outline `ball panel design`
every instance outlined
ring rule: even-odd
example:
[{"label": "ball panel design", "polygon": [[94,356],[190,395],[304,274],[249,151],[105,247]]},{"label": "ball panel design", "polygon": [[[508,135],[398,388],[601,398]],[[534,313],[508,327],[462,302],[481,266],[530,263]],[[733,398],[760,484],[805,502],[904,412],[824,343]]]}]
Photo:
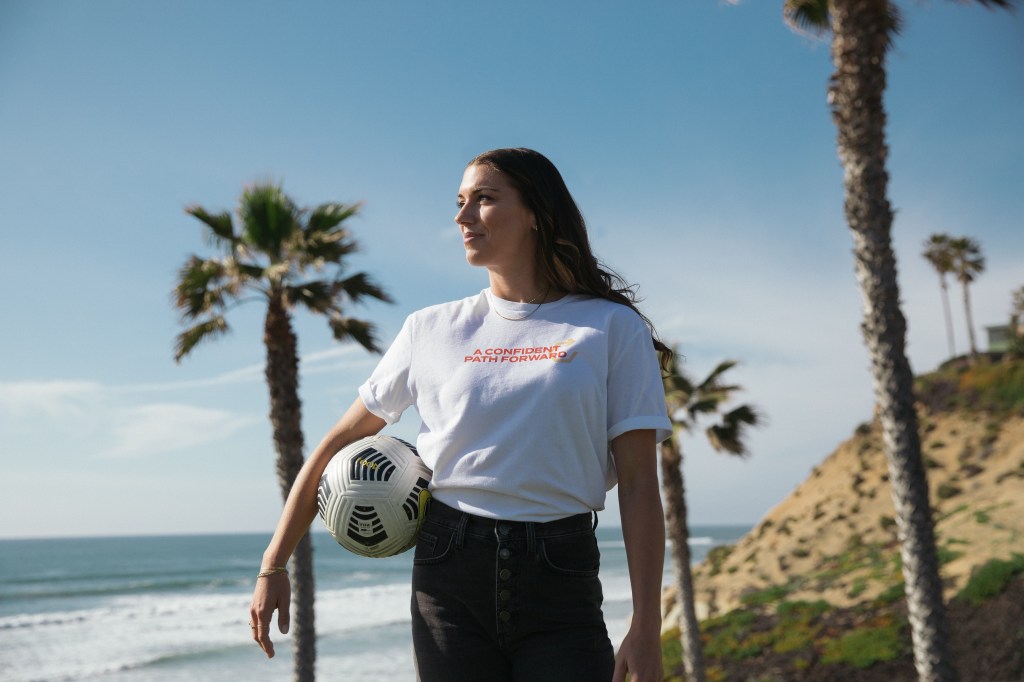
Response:
[{"label": "ball panel design", "polygon": [[338,543],[347,549],[363,556],[378,557],[392,556],[407,550],[415,544],[422,507],[429,494],[427,490],[432,473],[422,462],[413,446],[396,438],[385,436],[373,436],[356,442],[341,450],[329,463],[318,486],[317,499],[319,513],[328,530]]},{"label": "ball panel design", "polygon": [[353,541],[369,548],[379,544],[388,539],[388,535],[384,529],[384,525],[378,513],[376,505],[360,505],[356,504],[349,515],[348,526],[346,536]]}]

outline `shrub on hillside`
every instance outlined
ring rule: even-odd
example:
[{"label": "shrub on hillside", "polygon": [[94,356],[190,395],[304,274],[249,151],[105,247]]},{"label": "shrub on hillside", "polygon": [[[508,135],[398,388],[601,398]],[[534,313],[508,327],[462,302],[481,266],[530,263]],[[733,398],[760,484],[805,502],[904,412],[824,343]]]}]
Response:
[{"label": "shrub on hillside", "polygon": [[963,599],[976,606],[1001,593],[1011,578],[1020,573],[1024,572],[1024,555],[1015,554],[1012,559],[1007,561],[994,559],[984,564],[974,571],[964,587],[957,596],[958,599]]}]

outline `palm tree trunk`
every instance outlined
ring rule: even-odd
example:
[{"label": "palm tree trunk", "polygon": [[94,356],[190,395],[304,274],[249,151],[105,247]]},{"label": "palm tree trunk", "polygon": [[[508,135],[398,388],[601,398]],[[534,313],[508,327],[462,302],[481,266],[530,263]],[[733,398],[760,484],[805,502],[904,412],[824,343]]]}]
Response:
[{"label": "palm tree trunk", "polygon": [[977,351],[969,296],[969,284],[963,281],[963,297],[965,309],[965,314],[967,325],[970,350],[970,355],[973,360],[977,357]]},{"label": "palm tree trunk", "polygon": [[[265,323],[264,340],[267,353],[265,372],[270,395],[270,416],[277,455],[277,474],[282,496],[286,499],[304,460],[304,445],[301,427],[301,405],[298,395],[298,366],[297,341],[282,296],[272,294],[268,307]],[[312,561],[313,551],[309,533],[303,536],[292,557],[290,578],[292,587],[293,611],[291,631],[294,644],[293,682],[312,682],[315,678],[316,642],[314,612],[314,581]]]},{"label": "palm tree trunk", "polygon": [[956,357],[953,327],[949,301],[948,288],[945,277],[940,275],[940,281],[943,304],[950,358]]},{"label": "palm tree trunk", "polygon": [[686,679],[690,682],[705,682],[705,669],[698,621],[696,617],[687,518],[687,511],[682,471],[682,456],[674,436],[661,444],[661,468],[665,502],[665,513],[678,600],[680,607],[679,625]]},{"label": "palm tree trunk", "polygon": [[838,153],[844,170],[845,214],[854,239],[855,267],[865,306],[862,330],[871,359],[873,382],[888,463],[905,581],[916,668],[920,679],[932,682],[955,679],[950,656],[926,476],[921,457],[917,417],[914,406],[913,375],[905,354],[905,320],[900,309],[895,259],[891,246],[892,211],[888,201],[883,96],[886,81],[884,60],[890,36],[887,0],[835,0],[831,3],[833,28],[832,56],[836,69],[829,88],[829,100],[838,135]]}]

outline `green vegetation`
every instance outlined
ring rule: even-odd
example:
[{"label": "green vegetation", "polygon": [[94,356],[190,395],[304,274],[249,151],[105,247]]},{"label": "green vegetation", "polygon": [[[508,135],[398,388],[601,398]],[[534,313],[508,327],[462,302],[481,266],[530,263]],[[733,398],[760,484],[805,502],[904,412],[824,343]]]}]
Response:
[{"label": "green vegetation", "polygon": [[874,605],[879,607],[893,604],[904,598],[905,594],[905,585],[902,580],[895,583],[878,595],[873,602]]},{"label": "green vegetation", "polygon": [[[780,601],[773,608],[765,604],[738,609],[703,622],[701,628],[707,662],[707,679],[723,681],[730,679],[730,670],[739,662],[767,654],[780,655],[797,671],[813,666],[853,666],[863,668],[898,657],[907,651],[909,640],[906,620],[885,606],[877,607],[878,613],[866,614],[857,609],[836,609],[824,600],[811,601]],[[667,682],[683,682],[681,654],[677,629],[663,634],[663,663]],[[852,616],[859,625],[836,627],[833,618],[837,616],[840,623],[847,623]]]},{"label": "green vegetation", "polygon": [[1024,555],[1014,554],[1013,558],[1008,561],[993,559],[976,569],[967,583],[957,596],[958,599],[965,600],[976,606],[1001,593],[1011,578],[1020,573],[1024,572]]},{"label": "green vegetation", "polygon": [[741,597],[741,603],[747,606],[756,606],[769,604],[783,599],[789,592],[790,588],[786,586],[773,586],[766,589],[746,594]]},{"label": "green vegetation", "polygon": [[777,624],[773,631],[772,649],[777,653],[786,653],[812,649],[821,630],[820,617],[832,607],[822,599],[814,602],[799,601],[793,602],[781,602],[776,609],[778,620]]},{"label": "green vegetation", "polygon": [[983,445],[989,445],[995,442],[999,437],[1002,427],[1002,421],[988,421],[985,426],[985,431],[981,441]]},{"label": "green vegetation", "polygon": [[[920,377],[916,380],[915,389],[920,401],[933,413],[963,410],[983,411],[998,415],[1024,412],[1024,360],[1018,359],[995,362],[983,359],[972,366],[951,363],[934,372]],[[993,425],[987,428],[986,438],[993,440],[999,433]]]},{"label": "green vegetation", "polygon": [[[805,580],[817,590],[831,589],[837,582],[847,579],[853,574],[857,574],[851,588],[861,579],[889,584],[897,579],[899,570],[898,556],[892,543],[864,542],[857,536],[852,536],[845,550],[839,554],[823,558],[817,570],[809,574]],[[857,591],[855,597],[867,589],[865,584],[865,588]],[[892,557],[896,558],[897,562],[892,561]]]},{"label": "green vegetation", "polygon": [[853,630],[845,634],[838,639],[827,642],[822,662],[827,664],[832,663],[847,663],[859,668],[867,668],[877,662],[895,659],[903,652],[904,644],[902,633],[903,624],[899,622],[890,622],[873,627],[864,627]]},{"label": "green vegetation", "polygon": [[707,554],[706,561],[710,566],[709,575],[714,576],[720,573],[723,565],[734,549],[734,545],[721,545],[712,548]]},{"label": "green vegetation", "polygon": [[942,547],[938,548],[937,553],[940,565],[944,565],[964,555],[964,552],[953,550],[947,545]]},{"label": "green vegetation", "polygon": [[853,584],[847,594],[852,600],[865,592],[868,586],[868,582],[866,578],[860,577],[854,580]]}]

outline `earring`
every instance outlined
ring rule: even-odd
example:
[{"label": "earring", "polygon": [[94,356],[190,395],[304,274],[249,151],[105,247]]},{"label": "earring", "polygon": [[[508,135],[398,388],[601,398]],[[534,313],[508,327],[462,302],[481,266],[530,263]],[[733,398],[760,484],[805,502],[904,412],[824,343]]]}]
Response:
[{"label": "earring", "polygon": [[535,231],[539,230],[538,229],[538,226],[536,224],[531,228]]}]

